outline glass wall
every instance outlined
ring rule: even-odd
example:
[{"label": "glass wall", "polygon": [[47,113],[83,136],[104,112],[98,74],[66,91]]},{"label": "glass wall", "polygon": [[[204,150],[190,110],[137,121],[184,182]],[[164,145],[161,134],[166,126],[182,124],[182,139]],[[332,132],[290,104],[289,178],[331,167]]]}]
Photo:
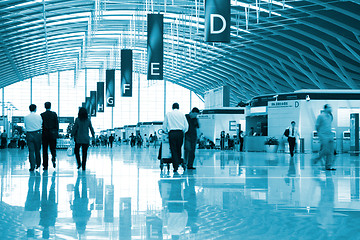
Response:
[{"label": "glass wall", "polygon": [[[35,77],[31,80],[29,79],[5,87],[5,102],[10,102],[17,108],[12,113],[13,116],[24,116],[28,114],[28,107],[31,102],[38,106],[38,114],[44,111],[44,103],[49,100],[52,104],[52,110],[58,113],[61,117],[77,116],[78,108],[85,100],[85,96],[90,97],[90,91],[96,91],[96,83],[99,81],[105,81],[104,70],[100,69],[88,69],[79,71],[77,75],[72,71],[68,71]],[[96,131],[136,124],[139,122],[163,121],[164,113],[164,81],[148,81],[145,75],[133,74],[133,97],[120,97],[120,71],[116,71],[115,76],[115,108],[105,108],[105,113],[97,113],[97,117],[91,118]],[[170,111],[173,103],[178,102],[183,113],[188,113],[192,107],[204,108],[204,104],[195,94],[184,88],[170,82],[166,82],[166,111]],[[0,102],[2,98],[0,90]],[[6,109],[4,114],[7,115]]]}]

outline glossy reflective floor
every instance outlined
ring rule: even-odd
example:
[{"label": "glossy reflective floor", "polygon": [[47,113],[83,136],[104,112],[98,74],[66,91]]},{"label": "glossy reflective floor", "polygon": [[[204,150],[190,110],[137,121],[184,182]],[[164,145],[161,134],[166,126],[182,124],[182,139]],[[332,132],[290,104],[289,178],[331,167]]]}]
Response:
[{"label": "glossy reflective floor", "polygon": [[74,157],[68,157],[65,150],[58,150],[58,164],[55,170],[50,168],[46,175],[42,170],[31,175],[28,170],[27,150],[12,149],[0,150],[1,193],[0,206],[0,239],[137,239],[345,239],[360,239],[360,174],[359,157],[351,157],[345,154],[336,156],[336,172],[325,172],[318,166],[311,166],[311,154],[296,155],[292,161],[287,154],[249,153],[240,153],[231,151],[197,150],[196,171],[180,172],[180,176],[173,176],[172,172],[160,171],[157,156],[158,148],[138,149],[123,145],[112,148],[90,148],[86,172],[77,172]]}]

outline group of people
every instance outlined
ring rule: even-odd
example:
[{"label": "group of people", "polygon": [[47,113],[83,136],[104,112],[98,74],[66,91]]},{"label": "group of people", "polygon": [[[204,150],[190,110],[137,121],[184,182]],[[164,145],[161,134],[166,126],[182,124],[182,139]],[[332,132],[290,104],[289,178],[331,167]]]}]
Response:
[{"label": "group of people", "polygon": [[[44,172],[48,170],[48,148],[50,148],[52,165],[56,169],[56,145],[59,129],[59,124],[57,114],[51,110],[51,102],[47,102],[44,104],[46,111],[40,114],[40,115],[36,113],[37,107],[34,103],[29,106],[30,113],[24,119],[26,134],[26,138],[29,151],[30,172],[32,172],[36,169],[40,168],[41,164],[41,156],[40,151],[42,145],[43,155],[42,163]],[[75,141],[75,145],[74,152],[76,157],[78,170],[81,166],[83,171],[86,169],[87,150],[90,142],[89,131],[90,129],[93,139],[96,136],[90,120],[86,108],[79,108],[78,117],[75,121],[71,134]],[[82,162],[80,159],[80,148],[82,148]]]},{"label": "group of people", "polygon": [[42,115],[36,114],[37,107],[34,103],[29,106],[30,114],[25,116],[24,120],[26,132],[26,138],[29,151],[29,157],[30,167],[29,171],[32,172],[40,167],[41,163],[41,157],[40,150],[42,145],[43,153],[43,170],[46,171],[48,170],[48,151],[49,147],[52,156],[51,160],[54,168],[56,167],[56,143],[58,135],[59,125],[57,114],[51,110],[51,102],[47,102],[44,104],[46,111],[42,113],[40,114]]},{"label": "group of people", "polygon": [[169,138],[170,149],[174,171],[174,173],[177,173],[179,165],[182,163],[182,146],[184,143],[184,135],[185,137],[185,154],[183,166],[185,166],[189,169],[195,169],[193,165],[195,157],[195,152],[197,140],[197,130],[199,127],[197,117],[200,112],[198,108],[193,108],[190,113],[185,115],[179,111],[179,104],[175,102],[172,106],[172,111],[167,113],[164,120],[163,127],[166,132],[168,132]]},{"label": "group of people", "polygon": [[[114,134],[109,135],[111,136],[104,135],[96,136],[94,143],[93,141],[93,146],[103,146],[110,147],[112,148],[115,141],[115,137]],[[121,142],[121,138],[119,136],[118,142]]]},{"label": "group of people", "polygon": [[130,141],[130,146],[133,147],[136,145],[137,147],[141,148],[142,146],[146,147],[150,147],[152,144],[156,149],[157,142],[158,140],[156,132],[155,131],[153,136],[153,134],[150,134],[148,138],[147,134],[144,134],[144,137],[139,133],[136,134],[136,137],[133,132],[129,137]]}]

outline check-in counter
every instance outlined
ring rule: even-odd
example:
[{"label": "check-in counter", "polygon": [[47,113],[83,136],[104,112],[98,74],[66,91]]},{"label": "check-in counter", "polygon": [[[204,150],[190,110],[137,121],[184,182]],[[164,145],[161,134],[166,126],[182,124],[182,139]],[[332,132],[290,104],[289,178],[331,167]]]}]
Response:
[{"label": "check-in counter", "polygon": [[246,151],[251,152],[263,152],[266,150],[265,147],[265,142],[267,137],[265,136],[246,136],[244,141],[245,145],[245,147]]},{"label": "check-in counter", "polygon": [[348,153],[350,150],[350,131],[345,131],[343,132],[342,143],[342,152],[344,153]]}]

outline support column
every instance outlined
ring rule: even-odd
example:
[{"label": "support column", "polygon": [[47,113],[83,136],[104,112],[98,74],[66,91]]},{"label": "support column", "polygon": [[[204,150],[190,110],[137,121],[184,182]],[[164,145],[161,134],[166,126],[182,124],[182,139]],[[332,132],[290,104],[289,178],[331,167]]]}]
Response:
[{"label": "support column", "polygon": [[192,92],[190,89],[190,112],[192,109]]},{"label": "support column", "polygon": [[5,112],[5,99],[4,92],[5,94],[4,88],[3,86],[2,91],[2,111],[3,125],[5,130],[6,128],[5,114],[4,110]]},{"label": "support column", "polygon": [[164,119],[166,115],[166,81],[164,78]]},{"label": "support column", "polygon": [[85,68],[85,99],[87,95],[87,68]]},{"label": "support column", "polygon": [[111,129],[115,128],[114,127],[113,124],[114,120],[113,122],[114,118],[114,107],[111,107],[112,111],[111,120]]},{"label": "support column", "polygon": [[138,72],[137,76],[138,74],[137,78],[138,76],[138,124],[140,121],[140,91],[141,93],[140,88],[140,75]]},{"label": "support column", "polygon": [[58,71],[58,117],[60,117],[60,71]]},{"label": "support column", "polygon": [[30,78],[30,104],[34,103],[33,102],[33,96],[32,92],[33,86],[33,81],[32,80],[34,79]]}]

